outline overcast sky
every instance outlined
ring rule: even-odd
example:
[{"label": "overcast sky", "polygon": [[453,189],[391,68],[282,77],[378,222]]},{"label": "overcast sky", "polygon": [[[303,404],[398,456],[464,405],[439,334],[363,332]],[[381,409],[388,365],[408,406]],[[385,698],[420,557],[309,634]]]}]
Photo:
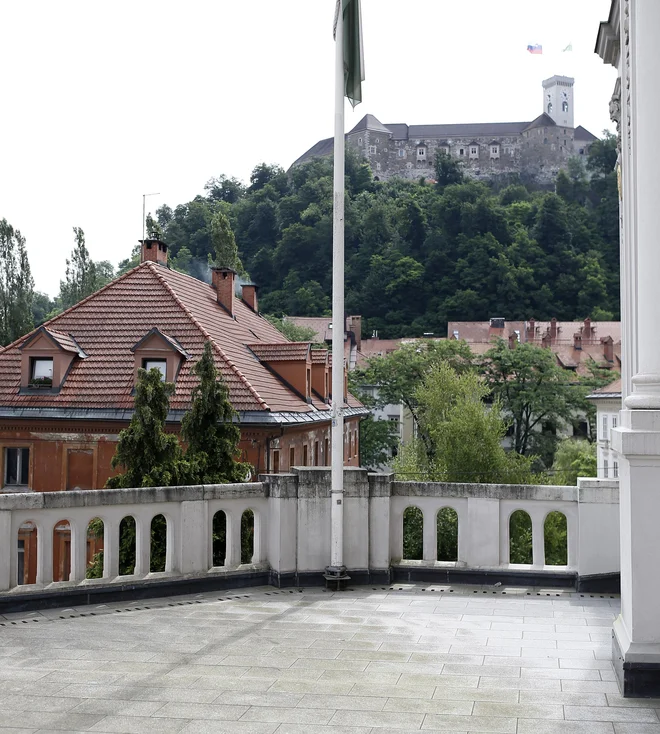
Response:
[{"label": "overcast sky", "polygon": [[[278,163],[286,168],[318,139],[333,135],[333,55],[332,24],[335,0],[95,0],[0,0],[0,105],[0,215],[25,234],[37,289],[56,295],[73,242],[72,226],[83,227],[93,259],[117,262],[127,256],[142,233],[142,193],[160,192],[148,200],[148,210],[186,202],[202,191],[205,181],[222,173],[245,180],[258,162]],[[599,22],[607,18],[611,0],[405,0],[362,0],[366,76],[362,103],[353,112],[347,104],[346,130],[369,112],[385,123],[404,122],[409,124],[530,120],[542,112],[542,79],[557,74],[575,76],[575,120],[597,135],[611,126],[607,110],[616,75],[593,52]],[[543,56],[531,55],[525,50],[528,43],[543,43]],[[570,42],[574,52],[560,52]]]}]

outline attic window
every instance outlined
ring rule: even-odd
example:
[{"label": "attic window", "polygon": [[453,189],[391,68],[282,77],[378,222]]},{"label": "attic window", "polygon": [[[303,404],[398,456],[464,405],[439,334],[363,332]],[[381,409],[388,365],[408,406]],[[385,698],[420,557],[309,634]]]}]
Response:
[{"label": "attic window", "polygon": [[405,157],[406,152],[405,149],[399,149],[398,152],[398,156],[401,158]]},{"label": "attic window", "polygon": [[146,358],[142,360],[142,365],[144,369],[148,372],[152,369],[156,369],[160,371],[161,375],[161,381],[165,382],[167,377],[167,359],[150,359]]},{"label": "attic window", "polygon": [[31,359],[30,364],[30,374],[29,385],[36,387],[43,386],[48,387],[52,387],[53,381],[53,358],[46,358],[36,357]]}]

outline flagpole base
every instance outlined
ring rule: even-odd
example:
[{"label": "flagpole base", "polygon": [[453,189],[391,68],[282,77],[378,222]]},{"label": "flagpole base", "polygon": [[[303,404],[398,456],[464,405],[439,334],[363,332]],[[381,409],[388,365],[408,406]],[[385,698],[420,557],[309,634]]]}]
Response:
[{"label": "flagpole base", "polygon": [[351,577],[347,575],[345,566],[328,566],[325,570],[324,578],[326,583],[326,589],[333,591],[340,591],[345,589]]}]

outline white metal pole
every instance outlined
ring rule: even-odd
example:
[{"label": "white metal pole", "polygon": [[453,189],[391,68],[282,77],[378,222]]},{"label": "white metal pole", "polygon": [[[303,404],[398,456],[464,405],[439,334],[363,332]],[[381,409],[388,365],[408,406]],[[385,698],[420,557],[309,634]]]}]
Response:
[{"label": "white metal pole", "polygon": [[338,576],[344,575],[343,556],[343,490],[344,434],[343,408],[344,396],[344,191],[344,74],[343,51],[343,15],[340,1],[337,16],[335,39],[335,101],[334,124],[334,166],[333,233],[332,354],[332,448],[331,471],[331,567],[330,572]]}]

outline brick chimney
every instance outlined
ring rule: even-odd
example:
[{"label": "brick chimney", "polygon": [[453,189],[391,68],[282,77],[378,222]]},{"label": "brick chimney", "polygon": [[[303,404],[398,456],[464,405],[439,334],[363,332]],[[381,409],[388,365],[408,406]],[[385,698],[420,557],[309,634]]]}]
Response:
[{"label": "brick chimney", "polygon": [[230,268],[222,267],[212,267],[212,286],[217,290],[217,302],[227,310],[230,315],[234,316],[234,295],[236,271]]},{"label": "brick chimney", "polygon": [[156,239],[147,239],[138,241],[141,243],[141,253],[140,262],[143,263],[147,261],[152,261],[167,266],[167,262],[168,258],[167,254],[168,246],[160,240]]},{"label": "brick chimney", "polygon": [[592,337],[591,319],[588,317],[584,319],[584,326],[583,331],[584,337],[588,339]]},{"label": "brick chimney", "polygon": [[614,363],[614,344],[613,339],[610,335],[605,337],[602,337],[600,341],[603,346],[604,358],[609,363]]},{"label": "brick chimney", "polygon": [[258,286],[252,282],[243,284],[242,289],[242,299],[254,312],[258,312],[258,305],[257,292]]},{"label": "brick chimney", "polygon": [[583,349],[582,348],[582,333],[579,331],[574,333],[574,349],[579,350]]},{"label": "brick chimney", "polygon": [[535,319],[531,318],[528,323],[527,335],[526,336],[526,341],[534,341],[536,324]]},{"label": "brick chimney", "polygon": [[557,337],[557,322],[556,318],[552,318],[550,325],[550,337],[552,341],[555,341]]},{"label": "brick chimney", "polygon": [[551,346],[552,338],[550,329],[548,329],[541,339],[541,344],[543,348],[550,348]]},{"label": "brick chimney", "polygon": [[352,332],[355,337],[355,341],[358,349],[361,349],[361,315],[351,315],[347,317],[347,331]]},{"label": "brick chimney", "polygon": [[515,348],[519,341],[519,333],[515,331],[514,331],[509,334],[508,341],[510,350]]}]

